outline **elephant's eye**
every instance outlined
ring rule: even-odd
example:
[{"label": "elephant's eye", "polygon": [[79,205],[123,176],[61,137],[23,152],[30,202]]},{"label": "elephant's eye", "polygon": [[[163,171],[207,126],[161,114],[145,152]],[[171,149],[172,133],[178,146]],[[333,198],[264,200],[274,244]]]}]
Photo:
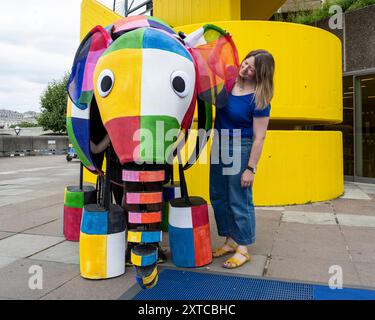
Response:
[{"label": "elephant's eye", "polygon": [[187,96],[189,92],[190,88],[189,83],[189,78],[188,76],[185,72],[181,71],[176,71],[172,73],[171,78],[171,85],[174,91],[179,97],[183,98]]},{"label": "elephant's eye", "polygon": [[105,69],[100,73],[97,84],[98,88],[97,88],[100,95],[100,96],[104,98],[104,97],[108,96],[112,89],[114,84],[115,79],[114,75],[112,71],[108,69]]}]

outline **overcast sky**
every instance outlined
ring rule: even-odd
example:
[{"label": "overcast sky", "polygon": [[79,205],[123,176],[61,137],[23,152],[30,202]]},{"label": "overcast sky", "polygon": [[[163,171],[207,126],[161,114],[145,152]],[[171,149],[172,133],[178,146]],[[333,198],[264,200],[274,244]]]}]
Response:
[{"label": "overcast sky", "polygon": [[[1,0],[0,21],[0,109],[9,109],[22,112],[30,110],[40,112],[40,96],[49,82],[53,79],[61,79],[65,72],[71,68],[75,53],[79,45],[80,4],[82,0]],[[100,0],[104,4],[112,8],[113,0]]]}]

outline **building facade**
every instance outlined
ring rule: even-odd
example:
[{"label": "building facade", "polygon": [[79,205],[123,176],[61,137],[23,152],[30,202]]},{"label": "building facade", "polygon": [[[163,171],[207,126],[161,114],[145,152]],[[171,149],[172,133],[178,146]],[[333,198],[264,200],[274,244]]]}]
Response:
[{"label": "building facade", "polygon": [[344,171],[346,180],[375,183],[375,4],[361,9],[342,14],[342,24],[336,29],[331,28],[332,24],[337,24],[337,21],[332,20],[334,17],[316,21],[313,26],[327,30],[337,36],[342,41],[343,71],[343,123],[335,126],[319,126],[314,128],[318,130],[327,130],[331,129],[343,131]]}]

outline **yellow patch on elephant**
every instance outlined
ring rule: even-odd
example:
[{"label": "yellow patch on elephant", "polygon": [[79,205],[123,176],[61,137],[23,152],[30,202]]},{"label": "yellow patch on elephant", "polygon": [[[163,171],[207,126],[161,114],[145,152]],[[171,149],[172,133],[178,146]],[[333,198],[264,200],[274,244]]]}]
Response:
[{"label": "yellow patch on elephant", "polygon": [[[96,66],[94,74],[94,87],[95,95],[100,112],[102,120],[104,124],[113,119],[124,117],[140,116],[142,69],[142,49],[122,49],[110,53],[100,58]],[[101,97],[98,90],[98,79],[102,71],[107,69],[111,70],[114,76],[114,82],[113,87],[107,97]]]}]

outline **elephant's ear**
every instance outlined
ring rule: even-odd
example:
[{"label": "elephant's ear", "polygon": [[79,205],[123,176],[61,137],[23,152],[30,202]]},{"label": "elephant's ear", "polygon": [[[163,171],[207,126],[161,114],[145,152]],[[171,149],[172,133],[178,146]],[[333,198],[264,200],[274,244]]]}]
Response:
[{"label": "elephant's ear", "polygon": [[108,48],[112,41],[109,33],[102,26],[96,26],[88,33],[81,43],[76,54],[67,87],[68,94],[71,100],[79,109],[84,110],[88,108],[93,97],[93,75],[96,63],[105,50]]},{"label": "elephant's ear", "polygon": [[103,158],[103,153],[96,155],[92,154],[90,148],[90,142],[92,139],[94,143],[99,143],[100,139],[105,135],[105,131],[101,122],[95,98],[93,100],[93,74],[97,61],[103,53],[111,44],[112,40],[108,32],[100,26],[97,26],[89,32],[80,45],[75,57],[70,77],[68,82],[67,89],[69,95],[67,113],[67,129],[70,140],[79,156],[80,160],[87,169],[94,173],[101,172],[101,165]]},{"label": "elephant's ear", "polygon": [[195,60],[198,71],[198,95],[202,100],[219,108],[224,107],[230,92],[235,82],[238,72],[239,67],[238,52],[230,34],[215,25],[208,24],[187,36],[184,40]]}]

